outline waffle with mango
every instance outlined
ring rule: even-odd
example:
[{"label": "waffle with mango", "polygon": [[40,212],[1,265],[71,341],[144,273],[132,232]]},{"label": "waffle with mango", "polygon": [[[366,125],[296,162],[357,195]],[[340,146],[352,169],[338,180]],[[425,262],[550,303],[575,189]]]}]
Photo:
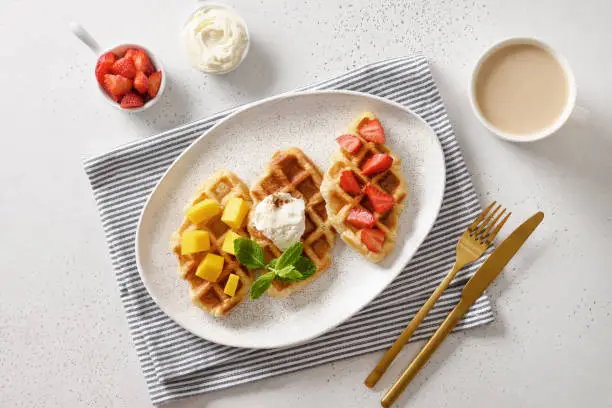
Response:
[{"label": "waffle with mango", "polygon": [[321,192],[325,200],[331,223],[344,241],[368,260],[375,263],[382,261],[392,250],[395,244],[399,217],[407,195],[407,190],[401,170],[401,159],[385,145],[385,133],[379,119],[373,114],[368,112],[359,116],[347,132],[336,139],[340,147],[332,156],[330,167],[325,176],[321,186]]},{"label": "waffle with mango", "polygon": [[189,292],[192,302],[212,315],[218,317],[225,316],[247,297],[254,278],[254,272],[240,265],[234,254],[234,240],[239,237],[248,237],[246,221],[252,203],[247,185],[233,173],[226,170],[219,170],[198,187],[194,198],[185,209],[185,218],[181,226],[171,237],[170,245],[178,260],[180,276],[189,282],[190,287]]}]

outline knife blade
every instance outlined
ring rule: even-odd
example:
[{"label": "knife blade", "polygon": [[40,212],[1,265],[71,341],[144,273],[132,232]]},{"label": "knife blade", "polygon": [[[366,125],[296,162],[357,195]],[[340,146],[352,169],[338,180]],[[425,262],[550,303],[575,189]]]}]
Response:
[{"label": "knife blade", "polygon": [[540,211],[535,214],[524,222],[509,235],[492,253],[478,270],[467,283],[463,289],[460,303],[464,303],[468,307],[472,305],[484,292],[485,290],[499,274],[528,238],[531,234],[538,226],[544,218],[544,213]]}]

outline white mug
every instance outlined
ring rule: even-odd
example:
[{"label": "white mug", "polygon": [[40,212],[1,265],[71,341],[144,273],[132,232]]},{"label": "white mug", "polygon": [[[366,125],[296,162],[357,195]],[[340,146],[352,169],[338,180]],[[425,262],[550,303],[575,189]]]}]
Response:
[{"label": "white mug", "polygon": [[[498,42],[484,52],[477,61],[473,70],[471,80],[469,94],[470,103],[473,111],[476,116],[485,127],[492,133],[502,139],[513,142],[530,142],[543,139],[553,134],[563,126],[567,121],[575,107],[577,90],[574,76],[568,62],[561,54],[545,43],[535,38],[519,37],[517,38],[511,38]],[[503,131],[491,123],[482,113],[476,99],[476,79],[484,61],[495,52],[504,47],[518,44],[523,44],[534,45],[543,49],[552,55],[560,65],[565,73],[568,87],[568,95],[564,109],[559,117],[556,121],[546,128],[530,134],[524,134],[518,135]]]}]

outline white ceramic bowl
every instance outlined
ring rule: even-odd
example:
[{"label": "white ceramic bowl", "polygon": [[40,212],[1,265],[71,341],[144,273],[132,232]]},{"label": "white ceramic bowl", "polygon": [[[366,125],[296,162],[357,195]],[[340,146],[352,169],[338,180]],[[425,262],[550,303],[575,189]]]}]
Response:
[{"label": "white ceramic bowl", "polygon": [[245,59],[250,49],[251,39],[248,27],[245,21],[239,13],[237,13],[235,9],[227,5],[219,3],[212,1],[199,1],[198,5],[190,15],[181,28],[181,33],[185,26],[191,19],[199,10],[211,7],[216,7],[223,8],[230,11],[236,15],[242,24],[244,28],[247,39],[247,43],[239,62],[236,66],[229,70],[220,72],[204,71],[190,63],[194,68],[199,70],[202,72],[213,75],[223,75],[232,72],[238,68],[242,63]]},{"label": "white ceramic bowl", "polygon": [[[122,108],[119,103],[115,101],[110,97],[99,83],[95,81],[100,94],[113,106],[123,111],[130,112],[141,112],[153,106],[161,97],[164,91],[167,80],[167,76],[160,60],[148,49],[140,45],[129,43],[125,43],[108,49],[102,50],[97,41],[80,25],[76,23],[71,23],[70,26],[72,32],[97,55],[96,60],[104,54],[111,51],[121,56],[127,49],[131,48],[140,49],[146,52],[149,58],[156,69],[162,73],[162,79],[159,90],[156,96],[145,103],[142,107],[129,109]],[[94,75],[91,76],[95,79]]]},{"label": "white ceramic bowl", "polygon": [[[577,90],[574,76],[566,58],[547,44],[535,38],[519,37],[502,40],[495,44],[484,52],[477,61],[473,70],[470,84],[469,97],[473,112],[483,125],[492,133],[502,139],[513,142],[530,142],[543,139],[553,134],[563,126],[568,119],[575,107]],[[518,44],[524,44],[533,45],[541,48],[548,52],[559,62],[565,73],[568,85],[568,96],[564,110],[556,122],[555,122],[547,128],[528,135],[523,134],[519,135],[503,131],[492,124],[482,113],[476,99],[475,91],[476,80],[480,69],[484,61],[495,52],[504,47]]]}]

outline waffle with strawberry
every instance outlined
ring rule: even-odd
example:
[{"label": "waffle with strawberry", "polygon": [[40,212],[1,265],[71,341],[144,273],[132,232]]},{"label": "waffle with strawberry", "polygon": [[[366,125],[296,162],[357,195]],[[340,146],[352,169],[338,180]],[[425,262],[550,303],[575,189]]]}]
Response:
[{"label": "waffle with strawberry", "polygon": [[385,144],[385,133],[381,123],[372,113],[363,113],[345,133],[336,139],[340,147],[331,157],[331,165],[324,177],[321,187],[321,192],[326,201],[326,207],[332,224],[345,242],[359,252],[368,260],[376,263],[382,261],[392,250],[395,244],[399,217],[408,193],[401,170],[401,160]]}]

